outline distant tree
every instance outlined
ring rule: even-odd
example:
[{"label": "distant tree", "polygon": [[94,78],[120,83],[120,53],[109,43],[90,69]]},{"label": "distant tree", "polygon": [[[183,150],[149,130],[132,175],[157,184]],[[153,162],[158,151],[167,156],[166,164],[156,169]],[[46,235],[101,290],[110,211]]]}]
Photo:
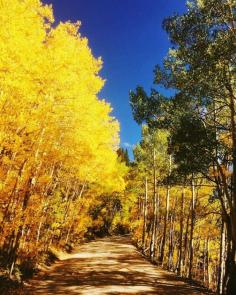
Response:
[{"label": "distant tree", "polygon": [[130,161],[129,157],[128,150],[123,148],[119,148],[117,151],[118,156],[122,162],[123,162],[128,166],[130,165]]}]

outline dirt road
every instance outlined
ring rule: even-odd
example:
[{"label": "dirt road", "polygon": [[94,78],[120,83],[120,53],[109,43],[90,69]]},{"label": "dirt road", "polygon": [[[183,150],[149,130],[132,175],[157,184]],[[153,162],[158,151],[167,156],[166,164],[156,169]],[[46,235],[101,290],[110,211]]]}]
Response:
[{"label": "dirt road", "polygon": [[193,287],[177,279],[174,275],[159,269],[148,262],[141,255],[131,243],[128,238],[113,237],[99,240],[84,245],[77,249],[78,253],[73,254],[68,258],[58,262],[45,274],[38,275],[35,279],[30,281],[30,285],[27,289],[26,293],[31,295],[40,294],[44,295],[51,294],[62,294],[71,295],[78,294],[89,295],[112,294],[141,294],[146,295],[150,294],[167,295],[184,295],[205,294]]}]

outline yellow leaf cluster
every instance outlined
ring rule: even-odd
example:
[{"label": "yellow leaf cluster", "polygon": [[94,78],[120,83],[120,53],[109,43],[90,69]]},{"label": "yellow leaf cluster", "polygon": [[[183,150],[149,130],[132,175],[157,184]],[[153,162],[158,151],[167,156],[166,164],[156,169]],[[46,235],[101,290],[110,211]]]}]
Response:
[{"label": "yellow leaf cluster", "polygon": [[[88,40],[79,34],[80,22],[74,23],[68,22],[55,25],[53,17],[52,6],[44,5],[38,0],[0,0],[0,164],[0,197],[3,204],[1,216],[3,234],[0,242],[4,243],[11,234],[17,236],[17,232],[22,231],[23,246],[30,235],[31,242],[45,234],[46,243],[50,243],[50,235],[55,234],[60,237],[67,232],[63,225],[67,223],[70,228],[74,228],[76,210],[72,209],[75,204],[80,211],[78,201],[84,192],[88,192],[92,188],[95,194],[110,193],[124,189],[124,181],[125,167],[118,160],[116,151],[119,143],[119,124],[111,115],[112,108],[103,100],[98,99],[98,93],[103,86],[104,80],[98,75],[102,65],[101,58],[94,58],[88,44]],[[53,232],[56,224],[57,233]],[[9,223],[11,229],[9,233]]]}]

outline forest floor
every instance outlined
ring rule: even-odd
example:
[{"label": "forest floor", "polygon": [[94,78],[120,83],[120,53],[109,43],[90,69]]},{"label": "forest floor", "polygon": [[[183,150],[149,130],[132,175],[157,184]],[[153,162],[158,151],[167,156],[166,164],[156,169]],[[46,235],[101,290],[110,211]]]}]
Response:
[{"label": "forest floor", "polygon": [[128,237],[111,237],[100,239],[83,245],[77,249],[74,253],[63,257],[46,271],[40,273],[29,282],[22,294],[33,295],[40,294],[45,295],[50,294],[65,295],[84,294],[88,295],[113,294],[136,294],[181,295],[207,294],[200,289],[185,282],[177,278],[174,274],[164,271],[153,265],[143,257],[132,244]]}]

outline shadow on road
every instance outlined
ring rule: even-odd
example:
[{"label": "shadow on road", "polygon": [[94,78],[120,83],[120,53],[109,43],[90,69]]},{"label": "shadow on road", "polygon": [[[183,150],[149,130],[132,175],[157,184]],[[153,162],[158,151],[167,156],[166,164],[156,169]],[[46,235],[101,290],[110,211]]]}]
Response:
[{"label": "shadow on road", "polygon": [[78,253],[72,254],[70,259],[63,260],[58,262],[52,267],[48,273],[37,276],[34,280],[30,281],[31,286],[26,290],[25,294],[72,294],[85,294],[89,295],[112,294],[143,294],[184,295],[205,294],[201,290],[189,285],[184,282],[179,280],[173,275],[154,266],[144,259],[131,243],[128,238],[113,237],[95,241],[84,245],[77,250]]}]

